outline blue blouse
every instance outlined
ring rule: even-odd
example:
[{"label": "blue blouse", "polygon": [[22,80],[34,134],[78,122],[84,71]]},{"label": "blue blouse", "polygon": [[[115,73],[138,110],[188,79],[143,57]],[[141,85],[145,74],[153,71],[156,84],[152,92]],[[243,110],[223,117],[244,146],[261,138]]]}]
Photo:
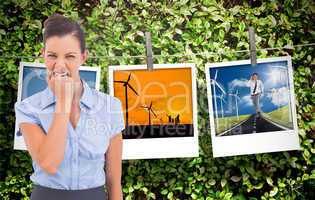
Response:
[{"label": "blue blouse", "polygon": [[[90,88],[85,81],[81,79],[84,88],[80,103],[81,112],[79,120],[75,129],[69,121],[67,132],[66,145],[64,159],[58,169],[56,174],[52,175],[43,171],[35,161],[32,161],[34,172],[30,178],[33,183],[51,188],[71,190],[78,189],[86,189],[100,186],[105,184],[105,171],[104,173],[105,155],[111,138],[122,131],[125,127],[121,103],[117,98]],[[53,119],[55,108],[55,97],[49,86],[46,89],[31,96],[20,102],[15,102],[16,122],[18,124],[24,122],[32,123],[39,125],[43,130],[46,135]]]}]

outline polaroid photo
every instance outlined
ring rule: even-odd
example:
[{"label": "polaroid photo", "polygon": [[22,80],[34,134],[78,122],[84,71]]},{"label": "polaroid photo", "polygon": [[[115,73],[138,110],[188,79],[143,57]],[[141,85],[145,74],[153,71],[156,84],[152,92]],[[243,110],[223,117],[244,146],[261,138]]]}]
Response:
[{"label": "polaroid photo", "polygon": [[[44,63],[20,62],[19,71],[18,90],[17,101],[21,101],[28,97],[29,97],[43,90],[47,87],[47,83],[46,78],[47,72]],[[100,68],[96,67],[80,66],[79,72],[82,79],[86,81],[89,86],[94,89],[99,90],[100,84]],[[14,150],[27,150],[24,140],[23,136],[21,134],[18,130],[17,124],[15,124],[14,145]]]},{"label": "polaroid photo", "polygon": [[250,60],[237,61],[207,64],[205,68],[207,83],[208,99],[212,144],[214,157],[218,157],[281,151],[296,150],[300,150],[295,102],[291,56],[274,58],[258,59],[256,67],[251,66]]},{"label": "polaroid photo", "polygon": [[199,155],[198,150],[197,108],[196,92],[196,70],[194,64],[182,63],[184,64],[155,64],[153,70],[147,70],[147,65],[131,65],[109,66],[109,88],[110,94],[116,97],[121,101],[124,114],[124,118],[126,127],[123,133],[123,159],[139,159],[162,158],[189,157],[195,157]]}]

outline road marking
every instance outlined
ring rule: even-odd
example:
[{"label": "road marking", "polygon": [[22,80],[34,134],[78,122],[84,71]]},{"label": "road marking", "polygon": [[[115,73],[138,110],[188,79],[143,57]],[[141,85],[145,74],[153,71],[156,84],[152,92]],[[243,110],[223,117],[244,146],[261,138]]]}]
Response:
[{"label": "road marking", "polygon": [[253,126],[253,133],[256,133],[256,119],[257,121],[256,115],[254,115]]}]

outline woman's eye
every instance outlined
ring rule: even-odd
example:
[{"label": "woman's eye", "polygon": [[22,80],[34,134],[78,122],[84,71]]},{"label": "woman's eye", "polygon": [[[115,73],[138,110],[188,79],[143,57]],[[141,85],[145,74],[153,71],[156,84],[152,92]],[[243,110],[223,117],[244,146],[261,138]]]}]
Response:
[{"label": "woman's eye", "polygon": [[67,58],[74,58],[76,57],[72,55],[68,55]]},{"label": "woman's eye", "polygon": [[48,57],[55,58],[56,58],[56,55],[48,55]]}]

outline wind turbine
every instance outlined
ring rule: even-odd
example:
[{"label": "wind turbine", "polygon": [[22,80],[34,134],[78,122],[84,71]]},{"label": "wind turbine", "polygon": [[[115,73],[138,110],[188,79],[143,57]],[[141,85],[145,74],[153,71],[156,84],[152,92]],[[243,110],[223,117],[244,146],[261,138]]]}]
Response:
[{"label": "wind turbine", "polygon": [[222,93],[221,96],[218,98],[220,98],[221,108],[221,118],[224,118],[223,106],[223,102],[226,103],[225,99],[224,101],[224,96]]},{"label": "wind turbine", "polygon": [[146,105],[140,107],[147,109],[146,110],[148,111],[149,115],[149,126],[151,126],[151,112],[156,118],[157,116],[153,110],[152,107],[152,102],[151,100],[150,106],[146,106]]},{"label": "wind turbine", "polygon": [[228,94],[234,97],[235,98],[236,110],[237,118],[239,121],[239,117],[238,104],[238,99],[240,99],[240,97],[238,95],[238,91],[237,89],[235,93]]},{"label": "wind turbine", "polygon": [[281,69],[282,74],[281,72],[280,75],[280,81],[285,81],[286,83],[286,90],[288,90],[288,101],[289,117],[289,122],[292,122],[291,107],[290,93],[289,82],[286,77],[287,77],[286,74],[288,73],[288,69],[284,68],[278,68]]},{"label": "wind turbine", "polygon": [[125,96],[126,112],[126,128],[127,128],[129,123],[128,122],[128,88],[132,90],[130,91],[132,91],[138,96],[139,96],[137,92],[129,83],[129,82],[131,78],[131,73],[130,73],[127,80],[125,81],[114,81],[115,83],[119,83],[123,84],[125,91]]},{"label": "wind turbine", "polygon": [[271,91],[272,98],[275,98],[276,100],[277,105],[276,106],[278,110],[280,108],[279,103],[279,93],[278,89],[274,88],[272,88]]},{"label": "wind turbine", "polygon": [[[282,84],[284,81],[286,86],[285,86],[288,91],[288,94],[290,94],[290,88],[289,81],[287,77],[288,77],[288,68],[280,65],[275,65],[277,66],[273,66],[273,70],[279,71],[279,80]],[[289,122],[293,122],[292,121],[291,106],[290,95],[288,95],[288,101],[289,117]],[[280,99],[279,101],[279,96],[277,97],[278,99],[277,98],[278,105],[278,109],[280,108],[279,103]],[[273,76],[274,73],[272,71],[271,74],[272,72],[271,76]]]},{"label": "wind turbine", "polygon": [[225,95],[226,93],[223,88],[221,84],[217,82],[218,70],[216,70],[214,79],[211,79],[211,84],[213,88],[214,98],[215,113],[216,117],[216,121],[217,127],[219,123],[218,118],[217,104],[216,97],[217,99],[216,90],[216,86],[220,89],[223,94]]}]

